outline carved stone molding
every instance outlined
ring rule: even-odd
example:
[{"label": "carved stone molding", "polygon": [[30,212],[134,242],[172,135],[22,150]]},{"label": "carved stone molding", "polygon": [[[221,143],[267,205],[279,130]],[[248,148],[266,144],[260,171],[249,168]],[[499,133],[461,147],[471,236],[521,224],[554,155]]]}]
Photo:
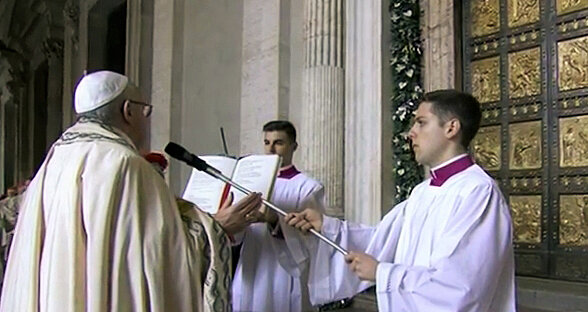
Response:
[{"label": "carved stone molding", "polygon": [[68,0],[64,7],[63,12],[65,19],[65,26],[67,35],[69,36],[73,47],[77,49],[78,44],[79,40],[79,34],[78,27],[79,29],[80,10],[78,1],[74,0]]},{"label": "carved stone molding", "polygon": [[49,38],[42,43],[42,49],[47,59],[60,58],[64,57],[63,56],[63,49],[64,47],[63,40],[59,39],[51,38]]},{"label": "carved stone molding", "polygon": [[78,25],[79,21],[80,10],[78,1],[72,0],[68,1],[67,1],[65,5],[63,10],[66,21],[75,25]]}]

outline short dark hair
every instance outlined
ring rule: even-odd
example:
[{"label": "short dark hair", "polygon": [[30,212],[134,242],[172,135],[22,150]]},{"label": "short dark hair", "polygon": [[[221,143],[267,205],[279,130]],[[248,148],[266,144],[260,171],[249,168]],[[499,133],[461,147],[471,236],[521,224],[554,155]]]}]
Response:
[{"label": "short dark hair", "polygon": [[480,104],[477,99],[470,94],[451,89],[428,92],[424,95],[421,103],[426,102],[432,103],[432,110],[435,115],[439,117],[440,121],[443,123],[447,122],[450,118],[454,117],[459,120],[461,127],[461,145],[467,149],[471,141],[475,136],[480,126],[481,118],[481,113]]},{"label": "short dark hair", "polygon": [[263,127],[263,132],[280,131],[284,131],[287,135],[291,142],[296,142],[296,130],[294,126],[291,122],[283,120],[276,120],[266,123]]}]

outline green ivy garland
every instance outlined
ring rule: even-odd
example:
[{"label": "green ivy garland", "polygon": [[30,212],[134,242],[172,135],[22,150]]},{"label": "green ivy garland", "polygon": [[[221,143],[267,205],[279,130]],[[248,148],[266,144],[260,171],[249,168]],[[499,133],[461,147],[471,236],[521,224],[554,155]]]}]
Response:
[{"label": "green ivy garland", "polygon": [[392,141],[394,157],[394,174],[396,189],[395,200],[399,202],[407,198],[414,186],[421,182],[423,178],[422,169],[416,162],[406,135],[410,129],[413,113],[423,92],[421,78],[421,65],[422,55],[420,34],[420,13],[418,0],[392,0],[389,7],[391,19],[391,42],[390,49],[391,57],[390,62],[392,74],[392,96],[391,100],[393,112],[393,136]]}]

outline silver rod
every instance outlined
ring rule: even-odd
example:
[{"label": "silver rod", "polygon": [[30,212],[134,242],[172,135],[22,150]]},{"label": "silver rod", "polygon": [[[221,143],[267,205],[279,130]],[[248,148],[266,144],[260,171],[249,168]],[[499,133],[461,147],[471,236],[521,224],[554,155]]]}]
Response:
[{"label": "silver rod", "polygon": [[[236,183],[215,169],[209,166],[205,172],[212,176],[221,180],[229,184],[234,187],[238,190],[247,195],[251,194],[253,192]],[[311,229],[308,231],[344,255],[348,255],[348,251],[343,248],[320,233],[314,229]],[[284,217],[288,214],[287,213],[267,200],[262,198],[262,202],[273,210],[277,213]]]},{"label": "silver rod", "polygon": [[220,127],[220,131],[222,143],[223,145],[224,155],[227,156],[229,155],[226,141],[223,127]]}]

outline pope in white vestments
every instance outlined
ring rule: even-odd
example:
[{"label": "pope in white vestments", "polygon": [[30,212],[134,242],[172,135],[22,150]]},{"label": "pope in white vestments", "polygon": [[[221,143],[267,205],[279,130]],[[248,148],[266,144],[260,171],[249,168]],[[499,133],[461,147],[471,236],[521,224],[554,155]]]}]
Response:
[{"label": "pope in white vestments", "polygon": [[499,188],[491,177],[465,153],[465,148],[478,130],[480,118],[479,103],[470,95],[452,90],[444,90],[426,94],[416,113],[414,126],[409,134],[417,161],[432,167],[431,177],[415,187],[407,200],[394,207],[375,228],[314,214],[311,210],[287,216],[288,223],[303,230],[313,227],[351,252],[346,258],[326,244],[320,243],[311,264],[310,279],[311,301],[316,304],[349,297],[375,284],[379,311],[515,311],[514,257],[512,243],[512,228],[509,208]]},{"label": "pope in white vestments", "polygon": [[[83,114],[109,103],[100,114],[112,114],[114,127],[103,120],[83,116],[55,142],[31,183],[22,202],[7,266],[0,305],[1,311],[230,311],[228,292],[230,276],[210,269],[213,265],[228,270],[230,263],[228,240],[220,227],[189,205],[177,206],[175,198],[160,175],[138,152],[138,143],[148,128],[142,128],[151,112],[151,106],[140,101],[124,76],[105,71],[87,75],[76,88],[76,111]],[[209,240],[207,247],[219,252],[215,255],[203,254],[203,240]],[[212,233],[216,232],[216,236],[203,236],[204,231]]]}]

